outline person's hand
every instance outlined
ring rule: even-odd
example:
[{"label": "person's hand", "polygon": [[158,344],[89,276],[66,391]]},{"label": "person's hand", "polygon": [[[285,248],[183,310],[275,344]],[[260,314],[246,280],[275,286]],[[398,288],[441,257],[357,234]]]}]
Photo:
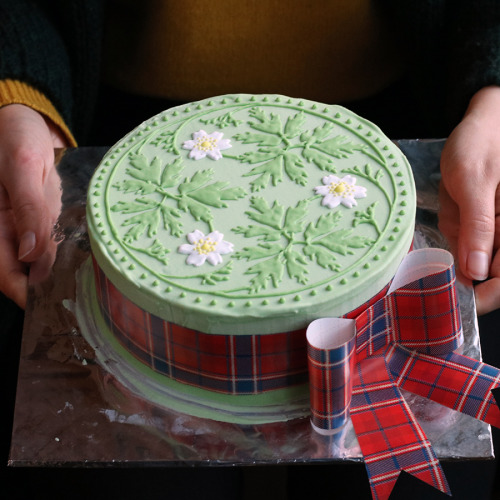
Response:
[{"label": "person's hand", "polygon": [[467,279],[479,282],[475,287],[476,304],[478,314],[484,314],[500,307],[500,111],[500,87],[484,87],[474,95],[463,119],[451,134],[445,144],[441,159],[440,220],[439,227],[448,240],[451,250],[458,262],[458,274]]},{"label": "person's hand", "polygon": [[46,268],[51,265],[55,257],[55,244],[51,237],[52,230],[59,214],[61,203],[59,179],[54,167],[54,149],[67,146],[64,137],[57,127],[37,112],[23,105],[13,104],[0,108],[0,291],[24,309],[26,303],[29,267],[32,275],[40,277]]}]

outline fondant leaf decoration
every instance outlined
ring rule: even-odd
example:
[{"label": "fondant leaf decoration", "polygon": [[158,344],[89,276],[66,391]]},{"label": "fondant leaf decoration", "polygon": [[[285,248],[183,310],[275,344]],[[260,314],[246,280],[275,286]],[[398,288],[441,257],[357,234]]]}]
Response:
[{"label": "fondant leaf decoration", "polygon": [[239,259],[255,260],[272,256],[280,254],[283,250],[282,244],[268,243],[262,243],[255,247],[246,247],[239,251],[234,254],[235,257]]},{"label": "fondant leaf decoration", "polygon": [[329,269],[335,272],[340,271],[340,265],[334,261],[336,260],[334,255],[326,249],[321,247],[318,245],[308,245],[304,247],[304,254],[310,258],[311,260],[315,260],[318,265],[325,269]]},{"label": "fondant leaf decoration", "polygon": [[305,121],[305,115],[303,111],[291,117],[288,118],[285,126],[284,135],[289,139],[293,139],[301,133],[301,128]]},{"label": "fondant leaf decoration", "polygon": [[[259,176],[255,181],[251,182],[252,192],[257,192],[269,185],[270,180],[274,186],[283,181],[284,173],[292,181],[300,185],[306,185],[307,174],[301,159],[314,164],[321,170],[336,173],[336,168],[332,162],[332,158],[343,159],[357,151],[366,152],[368,148],[363,144],[351,142],[343,136],[328,137],[334,127],[333,123],[325,123],[321,126],[316,127],[312,132],[301,130],[305,123],[305,115],[303,111],[288,117],[283,131],[280,117],[272,113],[268,115],[261,109],[253,109],[249,112],[250,116],[259,121],[249,122],[249,126],[265,134],[247,132],[243,134],[237,134],[234,138],[246,144],[258,143],[260,147],[257,151],[246,152],[238,156],[240,163],[261,164],[243,175],[250,176]],[[300,148],[300,155],[290,150]],[[293,141],[298,137],[300,142]]]},{"label": "fondant leaf decoration", "polygon": [[283,181],[283,175],[282,162],[281,158],[277,157],[257,167],[255,167],[249,172],[243,175],[244,177],[254,175],[263,174],[258,180],[250,182],[253,192],[257,192],[266,187],[269,183],[270,180],[274,186]]},{"label": "fondant leaf decoration", "polygon": [[196,221],[200,221],[201,220],[209,224],[213,219],[212,215],[205,205],[189,197],[182,197],[178,202],[178,207],[182,210],[191,214]]},{"label": "fondant leaf decoration", "polygon": [[278,288],[279,284],[282,280],[284,272],[284,266],[278,254],[275,257],[261,262],[249,268],[244,274],[257,274],[257,276],[250,280],[251,286],[251,292],[256,292],[266,288],[270,280],[274,287]]},{"label": "fondant leaf decoration", "polygon": [[264,241],[278,241],[281,237],[281,231],[265,226],[257,226],[251,225],[247,227],[239,226],[232,230],[237,234],[243,234],[246,238],[255,237],[262,237],[261,239]]},{"label": "fondant leaf decoration", "polygon": [[179,150],[177,148],[175,144],[175,131],[168,131],[160,134],[154,139],[149,143],[157,147],[161,146],[163,150],[165,150],[170,153],[179,154]]},{"label": "fondant leaf decoration", "polygon": [[375,217],[375,209],[377,202],[373,203],[367,207],[365,211],[355,211],[354,216],[352,223],[353,227],[355,227],[363,223],[371,224],[375,229],[379,236],[381,232]]},{"label": "fondant leaf decoration", "polygon": [[[268,186],[271,179],[271,173],[265,171],[262,175],[255,180],[250,183],[252,192],[258,192],[263,189],[264,189]],[[273,184],[274,186],[277,181],[278,183],[278,179],[277,177],[273,177]]]},{"label": "fondant leaf decoration", "polygon": [[132,193],[144,195],[153,193],[156,189],[156,186],[152,183],[140,180],[124,180],[124,181],[116,183],[112,186],[125,193]]},{"label": "fondant leaf decoration", "polygon": [[330,133],[334,127],[333,123],[325,122],[320,128],[319,126],[315,128],[311,137],[311,141],[309,142],[319,142],[325,139]]},{"label": "fondant leaf decoration", "polygon": [[304,258],[303,255],[292,249],[286,252],[286,266],[289,277],[297,281],[302,284],[306,284],[308,280],[307,276],[308,272],[306,266],[307,262]]},{"label": "fondant leaf decoration", "polygon": [[129,164],[134,168],[127,168],[126,172],[133,177],[140,180],[157,184],[160,184],[161,162],[160,158],[155,157],[150,164],[144,155],[140,154],[131,154]]},{"label": "fondant leaf decoration", "polygon": [[299,156],[294,153],[287,153],[283,156],[284,160],[284,165],[285,171],[290,179],[300,185],[306,185],[307,181],[307,174],[305,170],[302,162]]},{"label": "fondant leaf decoration", "polygon": [[310,223],[306,229],[304,235],[307,241],[329,233],[338,223],[342,217],[342,212],[338,211],[330,212],[326,214],[319,217],[315,224]]},{"label": "fondant leaf decoration", "polygon": [[136,240],[146,231],[149,238],[157,234],[158,227],[160,222],[160,217],[159,210],[151,210],[149,211],[140,213],[123,222],[123,226],[135,225],[132,229],[127,232],[124,238],[124,241],[129,242]]},{"label": "fondant leaf decoration", "polygon": [[209,170],[197,171],[190,179],[186,178],[183,183],[180,184],[178,188],[179,193],[184,194],[189,193],[198,189],[212,179],[214,173],[212,169],[207,169]]},{"label": "fondant leaf decoration", "polygon": [[209,185],[199,189],[191,193],[190,196],[194,199],[205,204],[215,207],[220,208],[224,208],[228,206],[221,198],[223,192],[223,188],[230,184],[227,182],[216,182]]},{"label": "fondant leaf decoration", "polygon": [[155,257],[159,260],[164,262],[166,265],[167,261],[166,256],[170,251],[170,250],[166,248],[157,240],[155,240],[153,244],[148,248],[146,250],[147,253]]},{"label": "fondant leaf decoration", "polygon": [[[276,153],[268,151],[269,150],[261,151],[260,150],[255,152],[249,152],[245,153],[239,157],[240,163],[247,163],[252,164],[264,162],[276,158]],[[245,174],[248,175],[250,174]]]},{"label": "fondant leaf decoration", "polygon": [[330,139],[317,143],[315,147],[320,150],[334,157],[339,159],[348,157],[348,155],[352,154],[356,151],[364,151],[366,148],[366,146],[347,141],[344,136],[337,136]]},{"label": "fondant leaf decoration", "polygon": [[144,199],[138,199],[134,202],[126,202],[120,201],[111,207],[111,211],[116,212],[120,212],[124,214],[143,212],[149,209],[153,209],[158,207],[158,203],[154,201],[143,198]]},{"label": "fondant leaf decoration", "polygon": [[243,198],[247,195],[247,192],[241,187],[236,187],[234,188],[227,188],[222,190],[220,194],[220,198],[223,200],[235,200]]},{"label": "fondant leaf decoration", "polygon": [[331,159],[325,156],[318,151],[309,148],[305,148],[302,152],[302,156],[310,163],[311,162],[315,164],[319,168],[324,171],[327,171],[331,173],[336,173],[337,170],[333,163]]},{"label": "fondant leaf decoration", "polygon": [[234,136],[234,139],[240,141],[244,144],[251,144],[255,143],[262,147],[271,146],[278,146],[281,141],[280,137],[275,135],[265,134],[258,134],[256,133],[246,132],[243,134],[238,134]]},{"label": "fondant leaf decoration", "polygon": [[275,201],[271,208],[264,198],[257,197],[253,197],[250,203],[251,207],[257,212],[245,212],[249,217],[251,219],[262,224],[278,229],[282,229],[282,222],[285,208]]},{"label": "fondant leaf decoration", "polygon": [[168,207],[162,204],[160,208],[163,221],[163,226],[165,230],[170,230],[170,234],[176,237],[180,237],[182,233],[182,225],[179,221],[175,220],[180,217],[179,213],[176,209]]},{"label": "fondant leaf decoration", "polygon": [[200,122],[206,125],[208,124],[216,126],[221,129],[231,125],[236,127],[244,123],[240,120],[233,119],[233,113],[229,112],[223,115],[210,119],[200,119]]},{"label": "fondant leaf decoration", "polygon": [[179,173],[183,170],[184,166],[181,158],[178,158],[172,163],[165,166],[162,173],[160,182],[162,187],[164,189],[173,187],[177,185],[179,178]]},{"label": "fondant leaf decoration", "polygon": [[203,285],[207,284],[208,285],[215,285],[220,282],[227,281],[232,271],[232,262],[230,259],[223,267],[211,273],[206,274],[201,276],[202,282]]},{"label": "fondant leaf decoration", "polygon": [[167,266],[168,262],[167,255],[170,251],[162,245],[160,241],[156,239],[151,246],[147,248],[133,247],[133,249],[139,252],[143,253],[152,257],[158,260]]},{"label": "fondant leaf decoration", "polygon": [[316,243],[321,245],[336,253],[343,255],[352,254],[349,248],[360,248],[372,244],[373,240],[367,238],[362,236],[350,236],[352,232],[352,229],[341,229],[331,233],[324,237],[316,241]]},{"label": "fondant leaf decoration", "polygon": [[365,179],[373,183],[377,188],[381,190],[390,206],[392,202],[391,199],[384,187],[380,182],[380,180],[384,174],[382,169],[377,170],[374,176],[373,174],[373,170],[370,165],[366,164],[363,170],[358,166],[347,168],[342,169],[342,172],[353,174],[357,176]]},{"label": "fondant leaf decoration", "polygon": [[258,120],[258,122],[250,122],[248,125],[256,130],[273,134],[281,134],[283,128],[281,120],[279,115],[271,113],[270,115],[266,115],[263,110],[257,108],[253,108],[249,113],[250,115]]},{"label": "fondant leaf decoration", "polygon": [[304,223],[303,219],[307,214],[307,209],[309,202],[308,200],[302,200],[297,203],[296,207],[291,207],[286,210],[285,219],[283,229],[288,233],[298,233],[303,231]]}]

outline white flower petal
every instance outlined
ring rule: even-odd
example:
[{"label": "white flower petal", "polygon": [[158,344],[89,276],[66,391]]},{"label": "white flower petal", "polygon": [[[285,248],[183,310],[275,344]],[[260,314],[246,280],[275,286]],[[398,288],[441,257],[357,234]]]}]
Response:
[{"label": "white flower petal", "polygon": [[184,254],[189,254],[193,252],[194,250],[194,245],[184,244],[178,247],[178,252]]},{"label": "white flower petal", "polygon": [[198,267],[204,264],[205,260],[207,259],[207,255],[205,254],[200,254],[196,252],[192,252],[187,258],[186,261],[187,264],[192,265]]},{"label": "white flower petal", "polygon": [[346,184],[353,185],[356,183],[356,178],[350,175],[345,175],[347,176],[343,177],[342,181],[346,183]]},{"label": "white flower petal", "polygon": [[339,205],[341,201],[341,197],[332,195],[333,194],[328,194],[323,198],[322,205],[328,206],[330,208],[335,208]]},{"label": "white flower petal", "polygon": [[322,179],[323,184],[328,185],[332,183],[337,183],[341,181],[342,180],[338,177],[334,175],[327,175],[329,176],[324,176]]},{"label": "white flower petal", "polygon": [[220,241],[217,245],[216,247],[216,251],[221,254],[227,254],[232,252],[233,250],[234,245],[231,243],[227,241]]},{"label": "white flower petal", "polygon": [[348,208],[352,208],[352,207],[357,205],[357,203],[354,198],[350,197],[345,197],[347,198],[342,198],[342,201],[341,199],[342,204]]},{"label": "white flower petal", "polygon": [[224,236],[223,233],[218,232],[220,231],[215,230],[208,234],[207,237],[208,238],[213,241],[215,242],[219,242],[222,241]]},{"label": "white flower petal", "polygon": [[367,196],[367,191],[365,187],[361,186],[355,186],[353,187],[354,191],[353,193],[355,198],[363,198]]},{"label": "white flower petal", "polygon": [[182,144],[183,149],[188,149],[190,150],[194,148],[196,143],[195,142],[194,140],[187,140],[189,141],[184,141],[183,146]]},{"label": "white flower petal", "polygon": [[220,151],[216,147],[216,149],[206,151],[206,155],[213,160],[218,160],[222,158],[223,157]]},{"label": "white flower petal", "polygon": [[195,230],[187,235],[187,238],[189,242],[193,244],[200,240],[200,239],[204,239],[205,237],[204,233],[197,229],[195,229]]},{"label": "white flower petal", "polygon": [[230,139],[222,139],[218,141],[217,146],[219,150],[225,150],[231,148],[232,146],[230,142]]},{"label": "white flower petal", "polygon": [[197,160],[203,159],[206,155],[207,154],[206,151],[200,150],[196,148],[195,148],[191,150],[189,154],[189,158],[191,158]]},{"label": "white flower petal", "polygon": [[209,137],[216,139],[218,141],[220,141],[222,139],[223,135],[224,134],[218,131],[215,131],[210,134],[209,133]]},{"label": "white flower petal", "polygon": [[208,135],[204,130],[200,130],[198,131],[193,133],[192,136],[195,141],[201,138],[207,137]]},{"label": "white flower petal", "polygon": [[316,193],[321,195],[325,196],[329,194],[329,186],[319,186],[314,188]]},{"label": "white flower petal", "polygon": [[215,265],[219,264],[223,262],[223,260],[219,253],[215,252],[211,252],[207,254],[206,259],[210,264]]}]

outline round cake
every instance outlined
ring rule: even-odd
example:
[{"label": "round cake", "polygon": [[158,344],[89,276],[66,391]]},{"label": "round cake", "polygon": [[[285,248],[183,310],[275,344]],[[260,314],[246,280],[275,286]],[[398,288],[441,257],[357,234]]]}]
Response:
[{"label": "round cake", "polygon": [[400,150],[376,126],[344,108],[275,95],[227,95],[172,108],[141,124],[109,150],[94,174],[89,187],[87,209],[88,226],[95,271],[97,302],[107,328],[126,351],[182,393],[187,392],[216,410],[219,404],[247,408],[278,401],[286,405],[291,394],[307,393],[307,360],[305,330],[313,319],[346,315],[383,292],[412,243],[415,214],[415,190],[410,166]]}]

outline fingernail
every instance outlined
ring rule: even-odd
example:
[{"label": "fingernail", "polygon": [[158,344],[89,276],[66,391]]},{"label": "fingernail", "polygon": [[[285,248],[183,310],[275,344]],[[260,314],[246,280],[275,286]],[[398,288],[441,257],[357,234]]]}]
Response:
[{"label": "fingernail", "polygon": [[482,251],[473,251],[469,253],[467,261],[467,270],[472,279],[479,281],[485,280],[488,276],[489,268],[489,258],[488,254]]},{"label": "fingernail", "polygon": [[31,253],[35,249],[36,243],[36,237],[34,232],[29,231],[24,233],[20,241],[18,255],[19,260],[21,260]]}]

